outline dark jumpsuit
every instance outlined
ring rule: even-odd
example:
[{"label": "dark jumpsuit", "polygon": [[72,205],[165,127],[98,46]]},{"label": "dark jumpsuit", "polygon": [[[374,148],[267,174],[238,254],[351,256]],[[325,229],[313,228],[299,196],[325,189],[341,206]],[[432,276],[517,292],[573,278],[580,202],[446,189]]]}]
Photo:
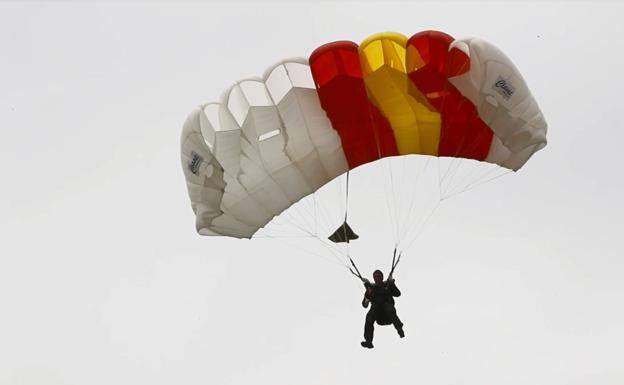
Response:
[{"label": "dark jumpsuit", "polygon": [[389,281],[385,281],[379,284],[369,284],[365,286],[372,289],[372,293],[366,292],[362,304],[366,308],[366,300],[370,301],[371,307],[366,316],[364,331],[364,337],[367,342],[372,342],[374,331],[374,321],[381,325],[386,325],[393,324],[397,331],[402,330],[403,324],[398,317],[394,304],[394,297],[398,297],[402,294],[395,284],[393,280]]}]

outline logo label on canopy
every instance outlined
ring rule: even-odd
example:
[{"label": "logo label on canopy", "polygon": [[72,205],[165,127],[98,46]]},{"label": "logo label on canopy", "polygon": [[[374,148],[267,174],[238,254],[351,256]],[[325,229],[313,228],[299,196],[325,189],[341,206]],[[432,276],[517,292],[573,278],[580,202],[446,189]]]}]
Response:
[{"label": "logo label on canopy", "polygon": [[494,90],[496,91],[508,101],[515,91],[515,87],[507,80],[506,80],[499,76],[496,81],[493,87]]},{"label": "logo label on canopy", "polygon": [[191,153],[191,159],[188,164],[188,168],[193,174],[198,175],[199,175],[199,171],[200,167],[203,162],[203,158],[195,152],[193,150]]}]

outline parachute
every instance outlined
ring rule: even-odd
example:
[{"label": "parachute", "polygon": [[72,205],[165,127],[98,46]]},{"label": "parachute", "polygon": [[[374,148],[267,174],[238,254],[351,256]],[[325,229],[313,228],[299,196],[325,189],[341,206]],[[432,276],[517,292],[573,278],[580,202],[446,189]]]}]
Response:
[{"label": "parachute", "polygon": [[[238,81],[226,91],[220,102],[204,104],[193,110],[184,124],[181,140],[181,160],[192,207],[196,217],[196,228],[200,235],[252,238],[276,217],[307,197],[314,196],[327,184],[361,166],[387,159],[410,158],[448,160],[452,162],[445,174],[455,174],[456,160],[466,159],[473,163],[494,165],[497,169],[517,171],[538,151],[546,145],[547,124],[525,81],[511,61],[495,46],[478,38],[456,39],[440,31],[423,31],[408,38],[402,34],[389,32],[372,35],[359,44],[348,41],[337,41],[320,46],[306,58],[284,60],[269,68],[262,77]],[[346,214],[319,238],[336,242],[348,242],[358,237],[347,223]],[[403,162],[404,173],[401,183],[417,178],[418,170]],[[405,201],[410,209],[413,202]]]}]

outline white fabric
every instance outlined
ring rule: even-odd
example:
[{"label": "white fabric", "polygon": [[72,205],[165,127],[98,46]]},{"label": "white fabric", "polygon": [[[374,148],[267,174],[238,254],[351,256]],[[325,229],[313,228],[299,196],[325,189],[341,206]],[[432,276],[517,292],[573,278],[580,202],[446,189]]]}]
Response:
[{"label": "white fabric", "polygon": [[[195,109],[188,117],[183,127],[181,141],[181,152],[182,164],[193,209],[196,214],[196,228],[201,235],[217,235],[227,232],[243,238],[253,230],[251,227],[239,221],[231,215],[224,213],[221,208],[221,203],[225,195],[224,191],[226,184],[226,176],[220,163],[207,145],[201,132],[216,132],[207,126],[202,130],[202,121],[205,116],[204,109],[200,107]],[[219,135],[213,135],[214,144],[219,143]],[[210,227],[205,225],[211,223]]]},{"label": "white fabric", "polygon": [[205,235],[226,235],[248,239],[260,228],[291,205],[339,175],[347,171],[348,167],[337,132],[333,129],[319,102],[309,67],[303,58],[280,62],[266,72],[264,79],[252,79],[239,82],[230,88],[223,98],[222,103],[211,103],[192,111],[183,130],[182,157],[189,194],[197,219],[198,233]]},{"label": "white fabric", "polygon": [[470,57],[470,70],[463,74],[448,79],[463,95],[474,103],[482,120],[491,128],[495,136],[486,160],[516,171],[523,166],[533,153],[544,147],[547,143],[546,138],[547,125],[536,102],[519,72],[510,60],[498,49],[489,43],[477,38],[455,40],[448,49],[459,49]]}]

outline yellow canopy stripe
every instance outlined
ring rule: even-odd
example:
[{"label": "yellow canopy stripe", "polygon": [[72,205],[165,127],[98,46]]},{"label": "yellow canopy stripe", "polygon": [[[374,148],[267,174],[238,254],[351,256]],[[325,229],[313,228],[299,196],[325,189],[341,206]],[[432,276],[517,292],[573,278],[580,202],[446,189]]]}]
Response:
[{"label": "yellow canopy stripe", "polygon": [[388,120],[392,128],[397,144],[399,154],[418,154],[437,155],[439,142],[441,121],[440,116],[429,104],[426,97],[413,85],[406,73],[406,49],[407,37],[399,33],[385,32],[372,35],[365,39],[359,46],[359,53],[364,81],[369,99],[381,112]]}]

